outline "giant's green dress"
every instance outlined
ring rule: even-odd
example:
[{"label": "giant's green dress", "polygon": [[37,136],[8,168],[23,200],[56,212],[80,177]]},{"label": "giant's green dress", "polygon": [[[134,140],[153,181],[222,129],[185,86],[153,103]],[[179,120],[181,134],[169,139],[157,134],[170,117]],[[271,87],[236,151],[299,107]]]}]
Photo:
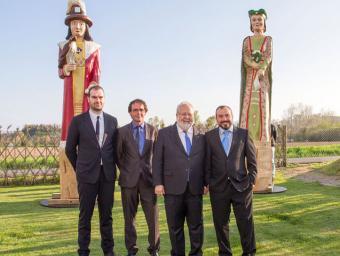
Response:
[{"label": "giant's green dress", "polygon": [[[269,36],[249,36],[244,39],[242,51],[242,60],[241,73],[242,77],[241,84],[241,93],[240,98],[241,102],[240,107],[240,117],[239,126],[249,130],[250,137],[255,141],[266,142],[270,141],[271,100],[272,79],[271,76],[272,52],[272,38]],[[264,76],[260,79],[258,69],[254,68],[253,64],[259,65],[260,69],[264,70]]]}]

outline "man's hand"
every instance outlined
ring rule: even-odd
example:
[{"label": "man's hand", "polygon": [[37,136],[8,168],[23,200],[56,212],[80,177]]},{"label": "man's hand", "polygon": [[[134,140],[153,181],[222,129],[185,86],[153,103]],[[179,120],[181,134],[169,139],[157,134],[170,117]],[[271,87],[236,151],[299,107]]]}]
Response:
[{"label": "man's hand", "polygon": [[159,196],[162,195],[166,194],[165,193],[164,186],[162,185],[156,185],[155,188],[155,194]]},{"label": "man's hand", "polygon": [[204,187],[204,195],[208,194],[209,192],[209,185],[205,186]]}]

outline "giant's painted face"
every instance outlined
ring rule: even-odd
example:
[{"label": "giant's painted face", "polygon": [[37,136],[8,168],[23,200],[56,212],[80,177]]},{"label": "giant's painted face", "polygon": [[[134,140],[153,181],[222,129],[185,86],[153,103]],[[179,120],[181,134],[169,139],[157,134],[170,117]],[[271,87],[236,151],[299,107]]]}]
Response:
[{"label": "giant's painted face", "polygon": [[79,38],[79,37],[83,37],[85,33],[86,29],[86,23],[84,21],[80,20],[72,20],[70,23],[70,25],[72,36]]},{"label": "giant's painted face", "polygon": [[264,15],[258,14],[254,15],[252,15],[250,19],[251,24],[252,32],[265,32],[265,19]]}]

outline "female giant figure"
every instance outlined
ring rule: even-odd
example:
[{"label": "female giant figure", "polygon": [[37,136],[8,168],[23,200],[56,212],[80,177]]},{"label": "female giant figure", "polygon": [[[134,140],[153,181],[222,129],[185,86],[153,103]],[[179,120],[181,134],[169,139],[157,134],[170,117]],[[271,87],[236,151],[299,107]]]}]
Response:
[{"label": "female giant figure", "polygon": [[240,127],[248,129],[251,137],[254,141],[266,142],[270,142],[271,98],[272,80],[271,75],[272,53],[272,38],[264,34],[266,31],[266,23],[267,15],[264,9],[262,9],[249,11],[250,27],[253,35],[245,38],[243,42],[242,55],[242,64],[241,71],[242,75],[241,84],[241,94],[240,123]]}]

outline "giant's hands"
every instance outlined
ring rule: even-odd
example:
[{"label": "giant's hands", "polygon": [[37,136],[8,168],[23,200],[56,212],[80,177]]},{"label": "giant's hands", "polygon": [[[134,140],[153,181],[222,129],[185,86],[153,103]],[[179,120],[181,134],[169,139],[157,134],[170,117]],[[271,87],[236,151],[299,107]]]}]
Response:
[{"label": "giant's hands", "polygon": [[205,186],[204,187],[204,195],[208,194],[209,192],[209,185]]},{"label": "giant's hands", "polygon": [[63,68],[64,74],[68,76],[69,76],[72,71],[76,70],[76,64],[65,64]]},{"label": "giant's hands", "polygon": [[155,194],[159,196],[162,195],[166,194],[165,193],[164,186],[162,185],[156,185],[155,188]]}]

